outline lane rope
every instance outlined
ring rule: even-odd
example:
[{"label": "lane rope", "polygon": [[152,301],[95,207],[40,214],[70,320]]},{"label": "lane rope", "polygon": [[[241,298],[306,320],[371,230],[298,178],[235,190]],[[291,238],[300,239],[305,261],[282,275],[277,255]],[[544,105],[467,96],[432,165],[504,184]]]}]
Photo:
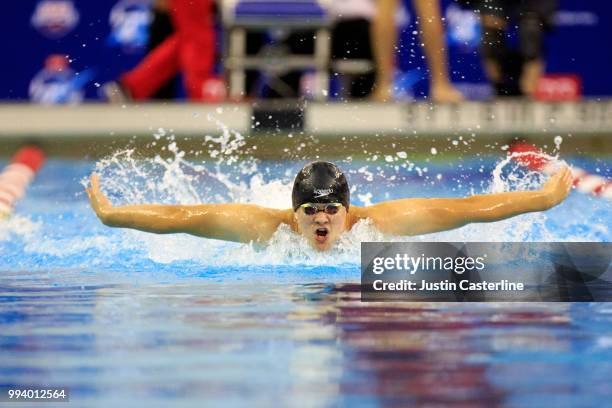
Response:
[{"label": "lane rope", "polygon": [[[515,142],[510,147],[508,151],[512,158],[516,161],[532,170],[541,172],[547,175],[552,175],[557,169],[554,158],[552,159],[535,146],[526,142]],[[591,174],[583,169],[572,166],[571,169],[573,177],[573,185],[578,191],[607,199],[612,201],[612,181],[598,175]]]},{"label": "lane rope", "polygon": [[14,210],[15,203],[23,197],[28,186],[45,161],[45,157],[44,153],[38,146],[32,145],[27,145],[19,149],[12,158],[10,164],[6,166],[0,174],[0,218],[8,218]]}]

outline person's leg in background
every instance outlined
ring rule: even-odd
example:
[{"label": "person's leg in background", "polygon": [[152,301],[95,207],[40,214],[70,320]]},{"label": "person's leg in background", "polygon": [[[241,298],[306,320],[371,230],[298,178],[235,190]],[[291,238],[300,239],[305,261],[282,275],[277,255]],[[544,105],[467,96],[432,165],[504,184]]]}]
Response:
[{"label": "person's leg in background", "polygon": [[202,100],[204,96],[204,85],[213,73],[215,53],[215,39],[213,5],[213,0],[170,0],[170,10],[174,23],[179,41],[178,54],[180,66],[184,76],[185,88],[190,100]]},{"label": "person's leg in background", "polygon": [[176,32],[164,41],[145,57],[139,65],[121,77],[120,83],[126,93],[134,100],[145,100],[150,98],[169,80],[181,70],[184,76],[186,92],[189,98],[193,100],[201,100],[203,96],[203,90],[205,82],[212,74],[215,53],[214,30],[212,0],[170,0],[169,10],[173,20]]},{"label": "person's leg in background", "polygon": [[502,63],[507,57],[508,52],[505,39],[506,31],[506,23],[501,17],[487,14],[482,14],[481,19],[483,29],[482,36],[481,52],[483,59],[483,66],[488,79],[494,84],[501,84],[504,80],[503,76]]},{"label": "person's leg in background", "polygon": [[[149,37],[147,46],[148,52],[152,51],[169,37],[174,34],[174,27],[170,17],[168,0],[155,0],[153,4],[153,19],[149,28]],[[152,99],[165,100],[175,99],[177,96],[178,83],[179,77],[175,76],[161,86],[161,88],[151,96]]]},{"label": "person's leg in background", "polygon": [[519,80],[523,63],[523,58],[518,50],[509,46],[507,42],[510,21],[515,22],[519,11],[519,7],[523,0],[482,0],[477,8],[480,13],[482,26],[481,53],[485,74],[495,89],[497,96],[515,96],[522,95],[519,85]]},{"label": "person's leg in background", "polygon": [[[443,103],[455,103],[463,100],[463,95],[455,88],[450,79],[448,69],[448,54],[445,41],[444,26],[441,15],[440,0],[412,0],[416,12],[418,17],[420,34],[429,70],[431,101]],[[372,30],[372,37],[376,45],[374,51],[377,71],[375,90],[373,96],[375,100],[384,101],[392,99],[392,90],[393,76],[397,38],[397,28],[395,22],[395,14],[399,6],[399,0],[377,0],[377,11],[373,21]]]},{"label": "person's leg in background", "polygon": [[512,57],[506,39],[508,27],[508,11],[506,5],[503,0],[481,0],[477,8],[481,18],[482,29],[481,46],[480,50],[485,74],[495,89],[497,95],[505,95],[517,93],[510,90],[508,85],[509,81],[509,70],[510,60]]},{"label": "person's leg in background", "polygon": [[179,72],[179,38],[177,34],[173,34],[164,41],[152,51],[133,69],[122,75],[119,81],[123,89],[131,99],[137,100],[146,100],[150,98],[169,80]]},{"label": "person's leg in background", "polygon": [[557,0],[531,0],[529,1],[524,1],[519,15],[519,45],[521,54],[524,60],[520,81],[520,87],[523,94],[531,96],[534,92],[536,88],[537,82],[544,72],[545,66],[545,62],[543,56],[543,36],[546,30],[552,26],[552,19],[557,8]]},{"label": "person's leg in background", "polygon": [[346,73],[339,72],[340,77],[349,80],[345,85],[347,89],[341,89],[341,95],[356,98],[362,98],[370,96],[373,90],[376,76],[375,73],[375,65],[372,47],[371,28],[371,21],[365,18],[351,18],[349,19],[339,19],[336,23],[332,31],[332,59],[335,61],[345,61],[356,60],[371,65],[371,70],[364,69],[363,72],[346,74]]},{"label": "person's leg in background", "polygon": [[393,79],[395,68],[395,58],[397,39],[398,33],[395,18],[399,5],[399,0],[379,0],[377,3],[377,9],[372,24],[372,36],[374,47],[374,52],[376,67],[376,77],[373,95],[373,99],[382,102],[391,101],[393,98]]},{"label": "person's leg in background", "polygon": [[[140,63],[136,67],[122,75],[119,80],[120,89],[114,91],[110,86],[107,95],[112,102],[118,102],[122,99],[145,100],[149,99],[172,78],[177,75],[179,68],[178,60],[179,40],[178,35],[174,34],[169,36],[150,51]],[[161,12],[168,12],[169,7],[168,0],[157,0],[153,3],[154,11],[157,9]]]},{"label": "person's leg in background", "polygon": [[420,35],[429,70],[430,88],[429,92],[431,101],[440,102],[456,103],[463,101],[463,95],[455,88],[450,79],[449,72],[448,53],[444,26],[442,18],[441,5],[439,0],[412,0],[418,18]]}]

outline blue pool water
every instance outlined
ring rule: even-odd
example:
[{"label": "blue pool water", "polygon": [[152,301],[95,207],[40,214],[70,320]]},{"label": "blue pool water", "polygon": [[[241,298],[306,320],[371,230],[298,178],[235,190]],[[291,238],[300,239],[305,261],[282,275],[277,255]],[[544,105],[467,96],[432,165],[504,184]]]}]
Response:
[{"label": "blue pool water", "polygon": [[[47,163],[11,219],[0,223],[0,385],[69,386],[75,406],[159,406],[401,406],[604,406],[612,396],[612,305],[607,303],[508,304],[366,303],[359,302],[359,242],[399,238],[382,236],[367,225],[359,225],[343,238],[341,247],[323,255],[311,251],[291,232],[281,229],[268,247],[259,248],[180,235],[162,236],[104,227],[89,209],[81,182],[96,166],[92,161],[51,160]],[[236,200],[288,207],[291,178],[304,162],[277,162],[205,164],[200,168],[177,159],[140,161],[120,156],[97,164],[103,176],[103,187],[115,203],[158,201],[172,203]],[[352,202],[356,205],[401,197],[461,196],[490,190],[494,158],[421,162],[403,167],[405,160],[380,158],[376,161],[340,162],[354,188]],[[430,241],[612,241],[612,204],[574,191],[563,204],[543,214],[530,214],[493,224],[470,225],[454,231],[404,239]],[[568,162],[611,177],[609,161],[573,158]]]}]

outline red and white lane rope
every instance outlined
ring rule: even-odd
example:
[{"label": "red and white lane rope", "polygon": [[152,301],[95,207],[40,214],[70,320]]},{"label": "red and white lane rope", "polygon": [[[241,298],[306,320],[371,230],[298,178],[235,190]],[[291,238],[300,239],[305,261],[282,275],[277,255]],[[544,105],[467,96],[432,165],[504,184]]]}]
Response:
[{"label": "red and white lane rope", "polygon": [[[517,142],[510,145],[509,152],[514,160],[526,166],[531,170],[540,171],[548,175],[553,174],[557,168],[553,159],[542,153],[542,151],[530,143],[522,142]],[[598,175],[591,174],[580,168],[572,166],[573,184],[576,189],[581,192],[590,194],[612,200],[612,181]]]},{"label": "red and white lane rope", "polygon": [[0,174],[0,218],[7,217],[12,213],[15,204],[25,193],[26,189],[45,160],[45,156],[43,152],[39,147],[32,145],[28,145],[19,149],[16,154],[12,157],[11,162]]}]

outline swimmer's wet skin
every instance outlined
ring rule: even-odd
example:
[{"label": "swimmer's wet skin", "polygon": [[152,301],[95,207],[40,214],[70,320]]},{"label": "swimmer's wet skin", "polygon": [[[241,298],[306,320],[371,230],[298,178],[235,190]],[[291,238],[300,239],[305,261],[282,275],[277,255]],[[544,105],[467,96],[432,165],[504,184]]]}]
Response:
[{"label": "swimmer's wet skin", "polygon": [[572,185],[572,173],[565,165],[547,181],[541,189],[533,191],[521,191],[484,195],[477,195],[465,198],[411,198],[388,201],[365,207],[350,206],[349,188],[345,176],[333,163],[319,161],[307,165],[298,174],[294,183],[292,198],[293,208],[284,210],[273,209],[251,204],[229,203],[225,204],[175,205],[160,205],[156,204],[113,206],[99,188],[99,177],[96,173],[91,175],[91,186],[87,191],[93,210],[104,224],[113,227],[129,228],[156,233],[186,233],[207,238],[247,243],[254,242],[263,243],[270,239],[281,224],[287,224],[295,231],[303,235],[313,247],[319,250],[329,250],[343,233],[349,230],[360,220],[369,218],[380,232],[396,235],[415,235],[437,232],[457,228],[469,223],[497,221],[528,212],[542,211],[557,205],[567,197]]}]

